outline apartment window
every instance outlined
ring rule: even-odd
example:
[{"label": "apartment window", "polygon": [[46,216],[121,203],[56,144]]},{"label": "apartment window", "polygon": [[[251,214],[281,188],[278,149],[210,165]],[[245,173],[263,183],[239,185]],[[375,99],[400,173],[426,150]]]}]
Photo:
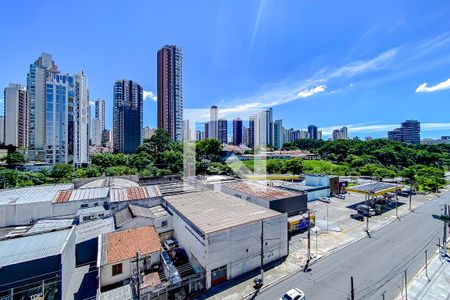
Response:
[{"label": "apartment window", "polygon": [[161,226],[164,227],[168,226],[168,221],[167,220],[163,220],[161,223]]},{"label": "apartment window", "polygon": [[113,265],[112,268],[112,276],[116,276],[117,275],[122,274],[122,263],[118,263],[120,264]]}]

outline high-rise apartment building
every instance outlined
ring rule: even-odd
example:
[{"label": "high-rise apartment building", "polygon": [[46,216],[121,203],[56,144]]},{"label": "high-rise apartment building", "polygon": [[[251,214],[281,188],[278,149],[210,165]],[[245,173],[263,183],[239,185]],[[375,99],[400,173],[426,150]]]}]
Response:
[{"label": "high-rise apartment building", "polygon": [[151,128],[147,126],[143,128],[143,139],[150,139],[155,133],[155,129],[153,128]]},{"label": "high-rise apartment building", "polygon": [[4,136],[2,137],[5,145],[13,145],[19,147],[28,147],[29,131],[29,98],[27,92],[23,86],[19,84],[11,83],[5,88],[4,93]]},{"label": "high-rise apartment building", "polygon": [[68,163],[73,158],[75,138],[74,132],[75,126],[75,115],[74,80],[73,76],[67,74],[51,73],[46,80],[45,115],[45,125],[44,129],[45,133],[45,161],[50,164],[63,163]]},{"label": "high-rise apartment building", "polygon": [[314,125],[309,125],[308,128],[308,133],[309,139],[313,139],[315,140],[319,139],[318,134],[318,127]]},{"label": "high-rise apartment building", "polygon": [[90,127],[91,129],[91,144],[93,145],[100,146],[105,143],[104,142],[102,138],[103,137],[103,133],[105,129],[105,100],[99,98],[95,101],[94,110],[94,118],[92,118]]},{"label": "high-rise apartment building", "polygon": [[48,77],[52,74],[58,73],[58,70],[50,54],[42,53],[40,57],[32,64],[31,63],[27,77],[27,87],[26,89],[29,96],[30,105],[29,148],[33,150],[45,150],[46,138],[46,82]]},{"label": "high-rise apartment building", "polygon": [[213,105],[210,109],[210,115],[209,134],[209,138],[218,139],[218,110],[217,106]]},{"label": "high-rise apartment building", "polygon": [[205,139],[209,138],[209,122],[205,122],[204,125],[204,137]]},{"label": "high-rise apartment building", "polygon": [[95,102],[95,118],[99,120],[101,133],[103,130],[105,130],[105,100],[98,98]]},{"label": "high-rise apartment building", "polygon": [[[80,71],[73,76],[74,80],[74,116],[73,141],[74,139],[73,148],[73,161],[74,165],[79,166],[88,164],[90,162],[89,147],[90,116],[90,109],[88,85],[87,78],[83,71]],[[70,113],[71,107],[67,107]],[[73,130],[70,127],[69,132]]]},{"label": "high-rise apartment building", "polygon": [[236,145],[241,145],[243,142],[243,121],[239,118],[237,118],[233,120],[233,144]]},{"label": "high-rise apartment building", "polygon": [[4,116],[0,116],[0,144],[4,144],[4,130],[5,120]]},{"label": "high-rise apartment building", "polygon": [[347,140],[348,138],[348,128],[346,127],[341,127],[343,128],[333,130],[332,135],[332,140]]},{"label": "high-rise apartment building", "polygon": [[114,85],[113,106],[113,139],[114,151],[122,153],[134,153],[142,142],[143,136],[142,132],[143,108],[143,89],[139,84],[130,80],[117,80]]},{"label": "high-rise apartment building", "polygon": [[182,76],[182,64],[183,56],[181,48],[173,45],[166,45],[157,52],[157,106],[158,110],[157,119],[158,128],[166,130],[173,141],[181,141],[183,136],[183,99]]},{"label": "high-rise apartment building", "polygon": [[278,149],[282,148],[282,147],[284,143],[284,130],[282,122],[282,120],[276,120],[274,123],[274,145],[273,143],[274,148]]},{"label": "high-rise apartment building", "polygon": [[249,118],[249,142],[248,146],[251,148],[254,148],[255,146],[259,146],[259,131],[258,133],[259,125],[259,120],[257,115],[251,115]]},{"label": "high-rise apartment building", "polygon": [[244,126],[243,129],[243,144],[247,146],[249,146],[250,142],[249,137],[249,128]]},{"label": "high-rise apartment building", "polygon": [[401,123],[401,127],[388,132],[388,138],[391,140],[402,142],[410,144],[420,144],[420,124],[421,123],[416,120],[407,120]]},{"label": "high-rise apartment building", "polygon": [[224,144],[228,143],[228,123],[226,119],[220,119],[217,121],[218,133],[218,138],[222,144]]}]

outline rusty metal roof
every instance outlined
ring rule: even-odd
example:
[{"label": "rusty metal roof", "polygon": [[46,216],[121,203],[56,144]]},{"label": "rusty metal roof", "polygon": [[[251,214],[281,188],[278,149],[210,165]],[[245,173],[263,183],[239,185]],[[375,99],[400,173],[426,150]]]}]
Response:
[{"label": "rusty metal roof", "polygon": [[259,185],[260,184],[251,183],[244,181],[236,181],[234,182],[228,182],[221,185],[225,188],[246,194],[252,196],[257,197],[261,199],[270,201],[298,196],[298,194],[296,193],[267,186]]}]

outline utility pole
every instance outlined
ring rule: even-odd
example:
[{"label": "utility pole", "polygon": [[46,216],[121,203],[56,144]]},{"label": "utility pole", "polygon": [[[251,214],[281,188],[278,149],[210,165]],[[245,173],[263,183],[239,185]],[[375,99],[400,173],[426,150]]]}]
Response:
[{"label": "utility pole", "polygon": [[428,280],[429,282],[430,280],[428,276],[428,250],[425,250],[425,268],[426,276]]},{"label": "utility pole", "polygon": [[[444,232],[443,237],[442,252],[443,254],[447,254],[447,233],[448,221],[444,221],[444,225],[443,228]],[[449,214],[448,209],[448,205],[445,204],[444,207],[444,216],[448,217],[447,218],[448,220]]]},{"label": "utility pole", "polygon": [[318,234],[317,227],[315,231],[316,239],[316,254],[315,256],[317,260],[318,252]]},{"label": "utility pole", "polygon": [[310,214],[310,209],[308,209],[308,230],[307,234],[308,242],[308,249],[307,264],[308,266],[311,256],[311,249],[310,232],[311,225]]},{"label": "utility pole", "polygon": [[369,194],[367,194],[366,197],[366,204],[367,208],[366,217],[366,231],[370,238],[369,231],[369,220],[370,214],[368,202],[369,196]]},{"label": "utility pole", "polygon": [[261,285],[263,284],[264,280],[264,272],[263,268],[264,262],[264,220],[261,220],[261,239],[260,237],[261,243],[261,254],[260,258],[261,262]]},{"label": "utility pole", "polygon": [[396,215],[397,219],[399,219],[398,212],[398,195],[396,195]]},{"label": "utility pole", "polygon": [[328,233],[329,227],[328,229],[329,219],[329,203],[327,203],[327,224],[326,227],[327,225],[326,230]]},{"label": "utility pole", "polygon": [[351,300],[354,300],[355,298],[354,291],[353,276],[351,276]]},{"label": "utility pole", "polygon": [[137,299],[139,300],[140,298],[140,277],[139,266],[139,262],[140,256],[138,250],[136,253],[136,272],[137,290]]},{"label": "utility pole", "polygon": [[407,280],[407,272],[406,268],[404,272],[405,284],[405,300],[408,300],[408,290],[407,283],[408,285]]}]

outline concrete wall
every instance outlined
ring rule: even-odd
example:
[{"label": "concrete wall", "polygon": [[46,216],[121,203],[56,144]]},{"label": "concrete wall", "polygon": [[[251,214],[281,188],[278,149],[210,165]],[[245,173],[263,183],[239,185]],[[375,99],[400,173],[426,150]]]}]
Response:
[{"label": "concrete wall", "polygon": [[0,205],[0,227],[10,226],[17,225],[25,225],[29,224],[30,220],[35,221],[41,219],[48,218],[52,216],[51,202],[36,202],[34,203],[22,203],[16,204]]},{"label": "concrete wall", "polygon": [[[226,264],[227,268],[227,280],[235,277],[260,267],[260,258],[261,244],[260,240],[261,234],[261,222],[259,221],[228,229],[208,235],[206,275],[208,289],[211,285],[211,271]],[[287,216],[284,214],[264,221],[264,265],[287,255]]]},{"label": "concrete wall", "polygon": [[[207,288],[211,287],[211,270],[227,265],[227,278],[230,279],[259,267],[260,265],[260,255],[261,245],[260,241],[261,231],[261,222],[255,222],[235,227],[206,235],[203,239],[194,229],[175,213],[173,211],[173,216],[175,236],[178,241],[180,246],[186,249],[187,253],[194,257],[206,271],[207,280]],[[264,262],[267,263],[283,257],[287,255],[287,215],[283,214],[264,221],[264,236],[265,242],[264,249],[265,257]]]},{"label": "concrete wall", "polygon": [[[103,287],[124,281],[129,281],[133,273],[133,270],[136,270],[136,262],[133,263],[134,257],[133,259],[125,260],[121,262],[111,264],[107,264],[101,267],[100,272],[100,281],[101,287]],[[143,257],[139,264],[139,269],[144,272],[144,260],[146,261],[145,270],[149,270],[153,264],[160,264],[160,252],[155,252]],[[122,274],[117,275],[112,277],[112,266],[117,264],[122,262]]]},{"label": "concrete wall", "polygon": [[72,299],[73,295],[68,294],[70,284],[72,280],[72,276],[75,270],[76,260],[75,254],[76,236],[76,231],[74,226],[71,231],[70,235],[62,251],[61,255],[62,277],[62,284],[61,282],[63,299]]},{"label": "concrete wall", "polygon": [[[133,218],[120,226],[121,229],[129,229],[141,227],[143,226],[154,225],[156,230],[159,234],[173,230],[173,227],[172,216],[168,215],[170,216],[161,217],[161,218],[154,219],[143,217],[137,217]],[[162,224],[163,221],[167,221],[167,226],[163,227]]]},{"label": "concrete wall", "polygon": [[177,214],[168,207],[166,208],[172,213],[173,221],[174,237],[178,240],[179,246],[184,248],[189,255],[194,257],[198,261],[204,268],[207,262],[206,257],[206,242],[204,237],[199,234]]}]

